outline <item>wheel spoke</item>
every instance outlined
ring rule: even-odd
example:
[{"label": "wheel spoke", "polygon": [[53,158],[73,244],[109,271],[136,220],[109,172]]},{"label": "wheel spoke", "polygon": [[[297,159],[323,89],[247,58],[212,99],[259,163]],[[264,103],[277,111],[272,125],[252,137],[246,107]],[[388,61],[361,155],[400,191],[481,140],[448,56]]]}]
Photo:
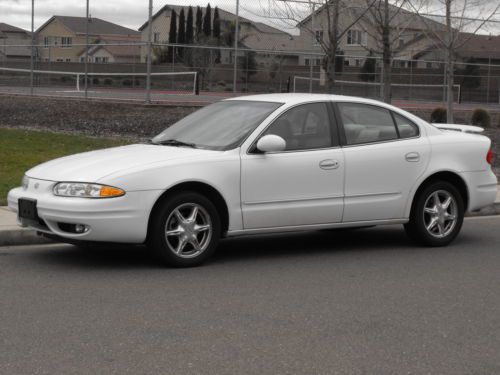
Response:
[{"label": "wheel spoke", "polygon": [[211,226],[207,224],[208,225],[196,225],[194,228],[194,229],[197,234],[202,232],[209,231],[211,228]]},{"label": "wheel spoke", "polygon": [[424,212],[425,211],[427,213],[434,215],[438,213],[436,206],[435,206],[431,208],[425,208]]},{"label": "wheel spoke", "polygon": [[186,220],[179,210],[177,208],[174,213],[176,217],[180,224],[181,223],[186,223]]},{"label": "wheel spoke", "polygon": [[187,242],[184,237],[179,237],[179,240],[178,245],[175,251],[176,251],[177,254],[181,254],[185,247],[187,243]]},{"label": "wheel spoke", "polygon": [[438,192],[434,192],[432,196],[433,196],[434,201],[434,205],[436,206],[441,205],[441,201],[440,201]]},{"label": "wheel spoke", "polygon": [[197,238],[194,238],[189,241],[193,247],[195,251],[202,251],[201,246]]},{"label": "wheel spoke", "polygon": [[184,232],[180,226],[176,227],[178,228],[172,230],[168,230],[166,231],[166,235],[170,237],[173,236],[179,236]]},{"label": "wheel spoke", "polygon": [[187,220],[189,222],[196,222],[197,217],[199,212],[199,210],[198,206],[194,206],[192,211],[191,214]]},{"label": "wheel spoke", "polygon": [[451,204],[452,202],[452,198],[450,197],[448,197],[442,204],[443,209],[447,210]]},{"label": "wheel spoke", "polygon": [[428,231],[431,231],[436,224],[438,223],[438,219],[437,217],[433,217],[430,222],[427,226],[428,227],[426,227]]},{"label": "wheel spoke", "polygon": [[443,223],[442,225],[439,221],[438,224],[438,231],[439,235],[443,235],[444,231],[444,228]]},{"label": "wheel spoke", "polygon": [[454,221],[456,219],[456,215],[446,213],[444,218],[446,219],[444,220],[450,221]]}]

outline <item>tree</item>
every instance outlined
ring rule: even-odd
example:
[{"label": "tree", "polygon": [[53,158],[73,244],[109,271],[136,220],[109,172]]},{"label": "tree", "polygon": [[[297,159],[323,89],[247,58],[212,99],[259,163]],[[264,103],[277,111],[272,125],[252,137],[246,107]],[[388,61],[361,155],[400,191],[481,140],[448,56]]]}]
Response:
[{"label": "tree", "polygon": [[[180,15],[179,18],[179,26],[178,30],[177,43],[180,44],[185,44],[186,42],[186,22],[184,9],[181,9]],[[181,58],[183,57],[184,48],[180,47],[178,49],[178,53]]]},{"label": "tree", "polygon": [[194,19],[193,10],[192,6],[189,6],[188,10],[186,26],[186,44],[192,44],[194,41]]},{"label": "tree", "polygon": [[[327,87],[328,91],[333,92],[335,84],[335,76],[338,68],[337,55],[340,48],[340,43],[349,30],[361,20],[377,0],[369,0],[369,3],[362,7],[356,6],[351,6],[352,0],[317,0],[316,4],[321,3],[317,11],[314,7],[312,13],[310,7],[306,10],[310,13],[308,17],[304,18],[304,9],[295,3],[303,3],[306,1],[291,1],[269,0],[269,9],[264,10],[268,14],[272,14],[272,17],[292,22],[292,24],[298,24],[314,38],[326,56],[323,64],[326,71],[327,79]],[[317,38],[318,27],[322,29],[326,37],[322,38]],[[311,21],[320,18],[320,25]]]},{"label": "tree", "polygon": [[[176,10],[172,10],[171,15],[171,21],[170,25],[169,38],[168,40],[169,44],[176,44],[177,42],[177,15],[175,11]],[[168,61],[172,61],[175,55],[175,47],[170,46],[168,50]]]},{"label": "tree", "polygon": [[217,5],[214,10],[213,23],[213,37],[219,40],[221,36],[221,22],[219,12]]},{"label": "tree", "polygon": [[206,8],[204,17],[203,22],[203,32],[206,37],[211,37],[212,35],[212,13],[210,4],[208,4]]},{"label": "tree", "polygon": [[376,77],[376,60],[373,56],[373,52],[370,52],[369,56],[365,59],[364,63],[361,69],[360,75],[360,79],[366,82],[374,82]]},{"label": "tree", "polygon": [[203,16],[201,8],[198,6],[197,5],[196,20],[196,34],[197,38],[200,38],[203,28]]},{"label": "tree", "polygon": [[[499,14],[500,8],[500,3],[487,0],[436,0],[432,3],[432,7],[422,10],[416,9],[411,0],[410,3],[415,11],[421,18],[424,23],[429,24],[428,18],[429,14],[434,17],[438,16],[440,12],[443,12],[445,31],[440,32],[430,28],[428,32],[428,37],[437,48],[443,52],[445,56],[446,72],[446,94],[447,123],[454,123],[454,95],[453,91],[455,82],[455,62],[457,58],[456,51],[464,45],[488,23],[495,15]],[[436,12],[436,4],[440,8]]]}]

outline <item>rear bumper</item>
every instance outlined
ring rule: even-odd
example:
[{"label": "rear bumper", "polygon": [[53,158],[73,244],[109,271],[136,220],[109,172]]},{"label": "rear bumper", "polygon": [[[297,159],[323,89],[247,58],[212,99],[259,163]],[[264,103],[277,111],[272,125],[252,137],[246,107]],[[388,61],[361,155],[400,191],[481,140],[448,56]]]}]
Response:
[{"label": "rear bumper", "polygon": [[468,187],[469,197],[469,202],[467,210],[470,212],[477,211],[485,207],[492,205],[496,200],[498,188],[498,180],[494,173],[490,170],[486,171],[476,172],[464,172],[460,174],[465,181]]},{"label": "rear bumper", "polygon": [[[34,222],[18,219],[18,223],[23,226],[29,227],[43,233],[77,241],[107,242],[140,244],[146,240],[148,223],[151,210],[157,198],[161,195],[162,191],[151,191],[129,192],[123,197],[107,199],[90,199],[57,197],[52,194],[52,188],[53,182],[37,180],[39,190],[16,188],[10,191],[8,195],[8,204],[11,211],[18,212],[18,199],[22,198],[35,199],[37,203],[37,209],[40,222]],[[71,233],[63,230],[60,224],[81,224],[88,227],[88,232],[81,234]]]}]

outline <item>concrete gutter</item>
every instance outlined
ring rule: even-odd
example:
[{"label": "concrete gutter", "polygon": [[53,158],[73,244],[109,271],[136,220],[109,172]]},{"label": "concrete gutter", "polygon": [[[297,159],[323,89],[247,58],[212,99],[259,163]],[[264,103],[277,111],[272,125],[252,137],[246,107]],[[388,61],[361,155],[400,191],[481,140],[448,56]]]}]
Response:
[{"label": "concrete gutter", "polygon": [[[0,247],[5,246],[15,246],[30,245],[51,243],[51,241],[43,237],[36,234],[36,231],[30,229],[22,228],[18,225],[16,215],[6,207],[0,207]],[[479,212],[470,214],[469,216],[481,216],[500,215],[500,188],[499,186],[496,202],[492,205],[483,209]]]}]

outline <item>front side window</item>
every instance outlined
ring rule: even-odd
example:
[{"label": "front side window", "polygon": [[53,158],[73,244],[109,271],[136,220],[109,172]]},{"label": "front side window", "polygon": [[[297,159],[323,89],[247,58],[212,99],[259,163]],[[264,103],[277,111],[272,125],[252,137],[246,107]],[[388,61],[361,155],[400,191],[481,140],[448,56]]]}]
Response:
[{"label": "front side window", "polygon": [[264,135],[272,134],[282,137],[286,143],[286,147],[285,151],[292,151],[316,149],[332,147],[332,138],[330,120],[326,103],[313,103],[311,104],[306,104],[295,107],[289,110],[278,118],[266,131]]},{"label": "front side window", "polygon": [[398,134],[390,112],[386,109],[370,105],[354,103],[339,103],[338,106],[342,118],[346,139],[348,145],[362,144],[392,140],[398,138]]},{"label": "front side window", "polygon": [[282,103],[238,100],[229,100],[210,105],[186,117],[168,128],[163,132],[152,140],[152,144],[167,144],[174,141],[192,145],[192,147],[215,150],[229,150],[237,147],[272,113],[282,105]]}]

